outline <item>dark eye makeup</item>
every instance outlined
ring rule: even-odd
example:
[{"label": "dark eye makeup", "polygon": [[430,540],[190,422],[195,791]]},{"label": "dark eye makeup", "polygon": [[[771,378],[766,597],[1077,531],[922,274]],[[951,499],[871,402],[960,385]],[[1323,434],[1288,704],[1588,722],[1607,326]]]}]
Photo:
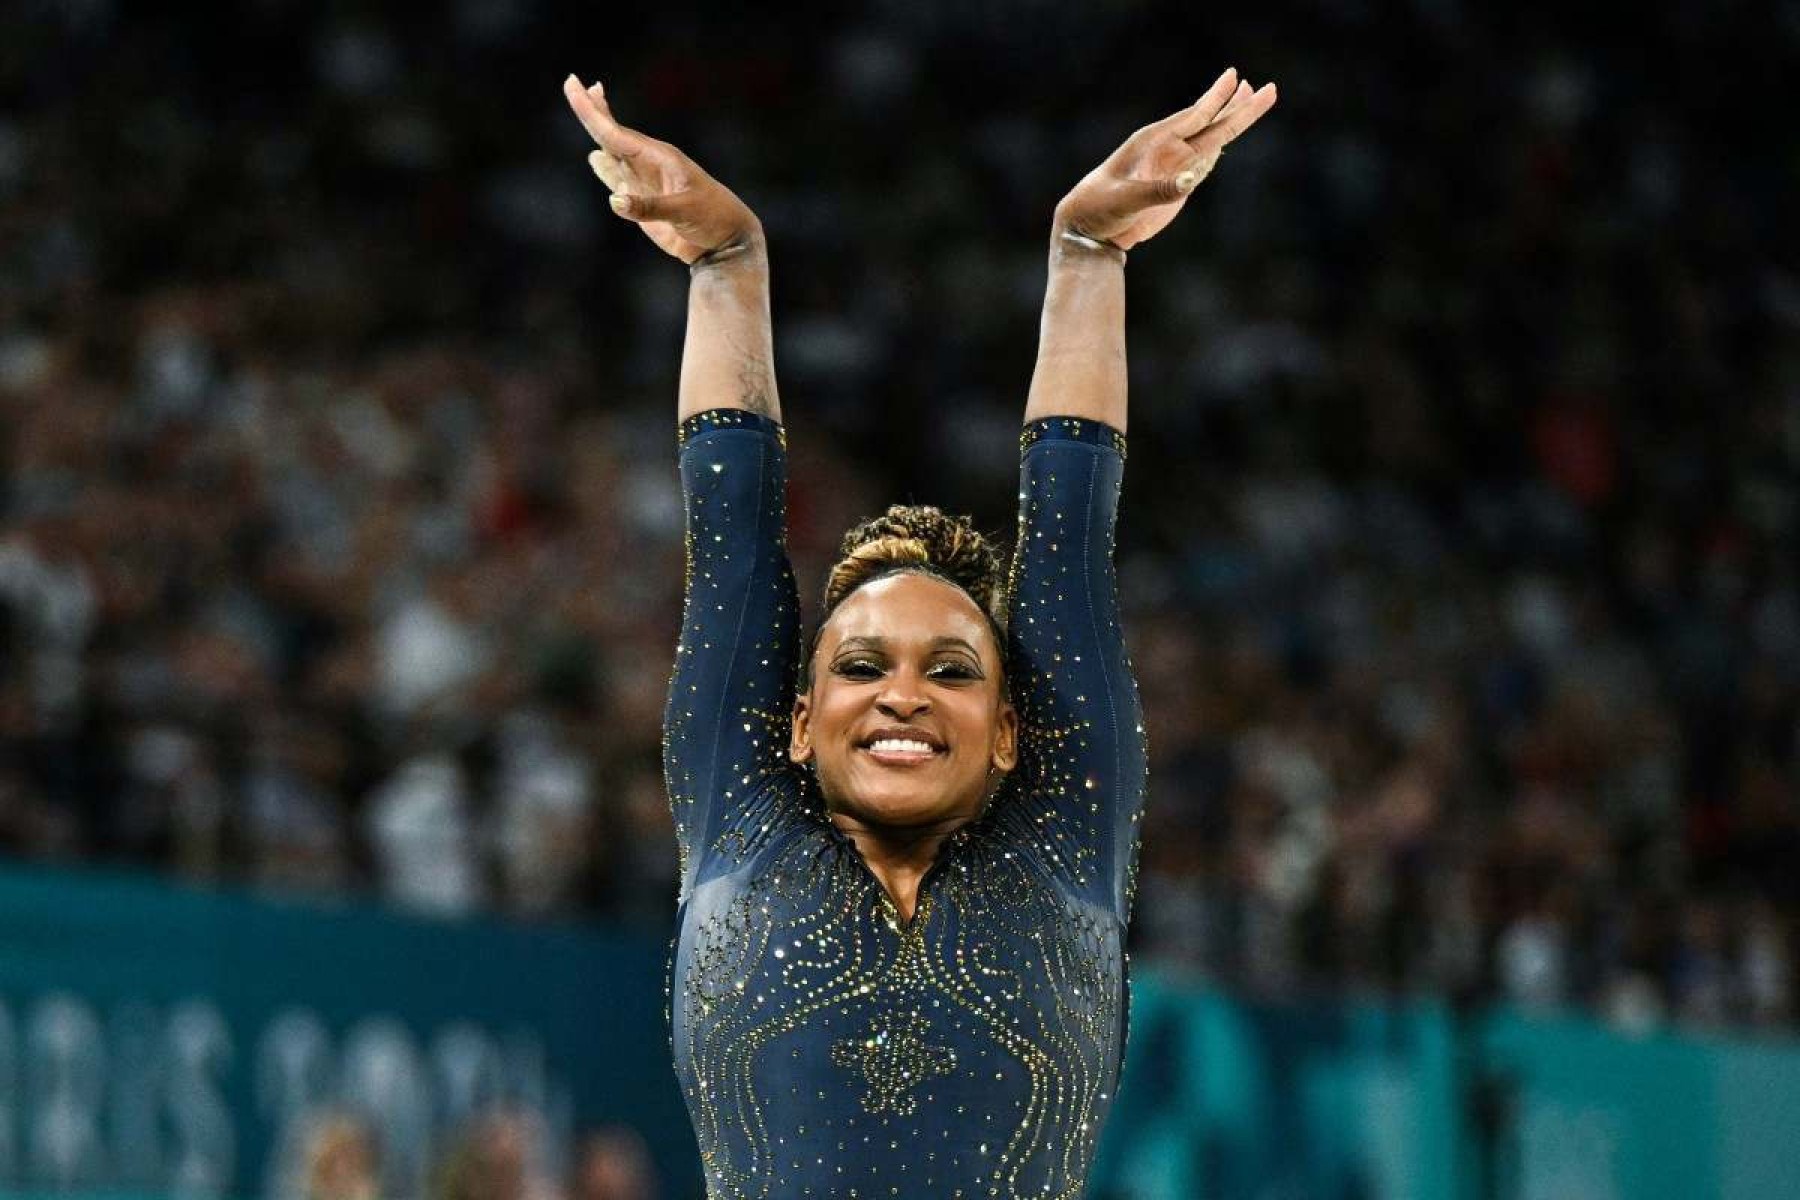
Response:
[{"label": "dark eye makeup", "polygon": [[[885,673],[886,667],[881,661],[866,657],[853,657],[832,663],[830,670],[840,677],[856,681],[867,681],[876,679]],[[957,682],[977,680],[984,677],[977,667],[962,661],[953,659],[936,661],[925,670],[927,678],[938,681],[952,681]]]}]

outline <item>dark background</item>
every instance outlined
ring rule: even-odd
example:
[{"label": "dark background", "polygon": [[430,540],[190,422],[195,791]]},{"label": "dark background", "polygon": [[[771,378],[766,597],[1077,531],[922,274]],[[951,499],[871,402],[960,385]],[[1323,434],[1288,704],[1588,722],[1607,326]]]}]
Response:
[{"label": "dark background", "polygon": [[1278,108],[1229,153],[1171,229],[1130,256],[1132,439],[1119,557],[1129,632],[1150,718],[1153,779],[1135,931],[1142,953],[1257,992],[1423,991],[1588,1009],[1620,1024],[1792,1027],[1800,844],[1800,273],[1794,231],[1800,150],[1791,120],[1800,5],[1648,4],[1622,17],[1453,3],[1289,5],[1278,16],[1155,3],[628,7],[470,0],[455,4],[9,5],[0,44],[0,845],[18,859],[135,865],[188,880],[321,898],[370,892],[415,910],[667,924],[674,865],[658,770],[659,721],[682,579],[671,430],[686,275],[609,211],[559,87],[569,71],[605,81],[619,118],[682,146],[758,211],[771,239],[778,370],[793,454],[793,547],[809,603],[843,528],[891,499],[927,499],[1010,531],[1016,429],[1032,362],[1052,205],[1133,128],[1189,102],[1227,65],[1282,88]]}]

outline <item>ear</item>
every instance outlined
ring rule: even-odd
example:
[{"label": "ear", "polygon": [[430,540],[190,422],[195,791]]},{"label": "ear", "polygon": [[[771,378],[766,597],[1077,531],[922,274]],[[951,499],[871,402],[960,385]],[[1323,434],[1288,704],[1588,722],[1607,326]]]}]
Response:
[{"label": "ear", "polygon": [[791,725],[789,755],[790,760],[797,764],[805,763],[812,758],[814,752],[810,740],[810,699],[806,693],[798,693],[795,700]]},{"label": "ear", "polygon": [[996,770],[1008,773],[1016,767],[1018,759],[1018,737],[1019,723],[1016,710],[1010,702],[1003,702],[999,716],[997,733],[990,761]]}]

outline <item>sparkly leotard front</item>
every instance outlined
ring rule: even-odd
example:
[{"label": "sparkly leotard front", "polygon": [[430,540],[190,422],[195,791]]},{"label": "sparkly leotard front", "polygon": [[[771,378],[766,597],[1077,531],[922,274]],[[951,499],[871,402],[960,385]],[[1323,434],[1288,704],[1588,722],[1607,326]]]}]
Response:
[{"label": "sparkly leotard front", "polygon": [[687,604],[666,717],[665,763],[682,858],[679,924],[671,975],[674,1059],[697,1135],[711,1198],[1081,1197],[1123,1056],[1127,995],[1124,944],[1145,778],[1144,728],[1118,621],[1111,548],[1124,458],[1122,436],[1094,421],[1056,417],[1028,424],[1022,438],[1019,539],[1010,577],[1009,676],[1022,724],[1021,763],[981,818],[953,834],[920,884],[915,916],[905,922],[852,843],[827,819],[815,784],[785,756],[801,645],[796,590],[785,548],[785,450],[778,425],[742,410],[711,410],[684,423],[680,437],[688,548]]}]

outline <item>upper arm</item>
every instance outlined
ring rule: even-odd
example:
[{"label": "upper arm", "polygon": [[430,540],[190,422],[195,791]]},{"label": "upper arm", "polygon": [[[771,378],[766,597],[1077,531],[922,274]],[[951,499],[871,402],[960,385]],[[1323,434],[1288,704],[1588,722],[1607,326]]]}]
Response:
[{"label": "upper arm", "polygon": [[1110,425],[1059,416],[1029,423],[1022,438],[1018,539],[1011,571],[1008,634],[1012,692],[1023,732],[1020,771],[1011,802],[1017,833],[1088,899],[1112,906],[1123,917],[1127,911],[1147,769],[1141,710],[1120,627],[1113,553],[1118,501],[1123,469],[1123,438]]},{"label": "upper arm", "polygon": [[682,629],[664,718],[664,769],[680,846],[683,895],[688,891],[702,855],[760,803],[785,790],[771,785],[790,770],[785,749],[794,696],[799,634],[798,600],[785,542],[785,453],[778,424],[742,410],[711,410],[682,423],[680,466],[686,518],[686,579]]}]

